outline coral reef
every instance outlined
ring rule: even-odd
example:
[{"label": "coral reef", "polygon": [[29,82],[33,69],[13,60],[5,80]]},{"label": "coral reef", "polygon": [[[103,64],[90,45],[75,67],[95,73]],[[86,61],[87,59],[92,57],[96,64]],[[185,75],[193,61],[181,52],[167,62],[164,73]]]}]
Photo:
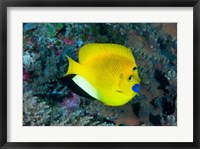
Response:
[{"label": "coral reef", "polygon": [[[26,126],[131,126],[135,125],[140,126],[177,126],[177,24],[173,23],[24,23],[23,26],[23,125]],[[87,43],[117,43],[129,47],[132,51],[137,63],[141,82],[141,90],[137,96],[124,106],[116,107],[107,106],[96,100],[79,96],[72,92],[68,87],[64,75],[68,68],[68,62],[65,55],[68,55],[75,60],[78,60],[78,52],[81,46]]]}]

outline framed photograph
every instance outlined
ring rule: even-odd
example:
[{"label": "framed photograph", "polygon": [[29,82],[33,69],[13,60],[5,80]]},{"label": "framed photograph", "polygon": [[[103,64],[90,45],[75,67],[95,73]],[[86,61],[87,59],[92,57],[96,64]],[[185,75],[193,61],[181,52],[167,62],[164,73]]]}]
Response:
[{"label": "framed photograph", "polygon": [[161,1],[156,0],[148,1],[143,0],[123,1],[119,0],[113,1],[88,0],[80,1],[49,0],[45,1],[5,0],[0,3],[1,15],[0,19],[1,25],[0,31],[1,35],[0,66],[0,93],[1,97],[0,128],[0,145],[2,149],[9,148],[111,148],[132,148],[182,148],[195,149],[199,148],[199,103],[198,99],[199,77],[199,48],[200,4],[199,0]]}]

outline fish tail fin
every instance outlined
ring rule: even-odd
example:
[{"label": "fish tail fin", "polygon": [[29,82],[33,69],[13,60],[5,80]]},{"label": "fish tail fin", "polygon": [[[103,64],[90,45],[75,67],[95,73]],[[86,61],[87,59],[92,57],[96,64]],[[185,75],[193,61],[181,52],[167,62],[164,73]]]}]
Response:
[{"label": "fish tail fin", "polygon": [[68,56],[66,56],[68,60],[69,63],[68,70],[64,76],[66,76],[70,74],[79,74],[80,68],[80,64],[75,61]]}]

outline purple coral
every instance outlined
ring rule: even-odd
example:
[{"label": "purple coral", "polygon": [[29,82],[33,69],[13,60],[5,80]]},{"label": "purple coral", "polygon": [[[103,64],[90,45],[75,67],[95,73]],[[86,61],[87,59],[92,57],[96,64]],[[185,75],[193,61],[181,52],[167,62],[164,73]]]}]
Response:
[{"label": "purple coral", "polygon": [[31,78],[31,74],[25,70],[23,70],[23,81],[27,81]]},{"label": "purple coral", "polygon": [[64,107],[67,113],[69,111],[74,111],[79,107],[80,103],[80,97],[76,94],[72,92],[71,92],[69,96],[69,97],[64,98],[63,100],[64,101],[60,103],[61,107]]},{"label": "purple coral", "polygon": [[67,36],[64,40],[64,43],[70,46],[74,44],[75,43],[74,39],[69,39]]}]

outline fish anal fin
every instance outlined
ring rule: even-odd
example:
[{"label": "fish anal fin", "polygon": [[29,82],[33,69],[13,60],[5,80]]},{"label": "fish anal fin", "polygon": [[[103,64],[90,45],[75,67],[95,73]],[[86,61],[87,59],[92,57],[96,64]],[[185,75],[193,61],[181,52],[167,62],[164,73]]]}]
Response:
[{"label": "fish anal fin", "polygon": [[99,98],[98,95],[97,91],[86,79],[79,75],[76,75],[72,80],[83,90],[88,94],[94,98],[97,99]]}]

